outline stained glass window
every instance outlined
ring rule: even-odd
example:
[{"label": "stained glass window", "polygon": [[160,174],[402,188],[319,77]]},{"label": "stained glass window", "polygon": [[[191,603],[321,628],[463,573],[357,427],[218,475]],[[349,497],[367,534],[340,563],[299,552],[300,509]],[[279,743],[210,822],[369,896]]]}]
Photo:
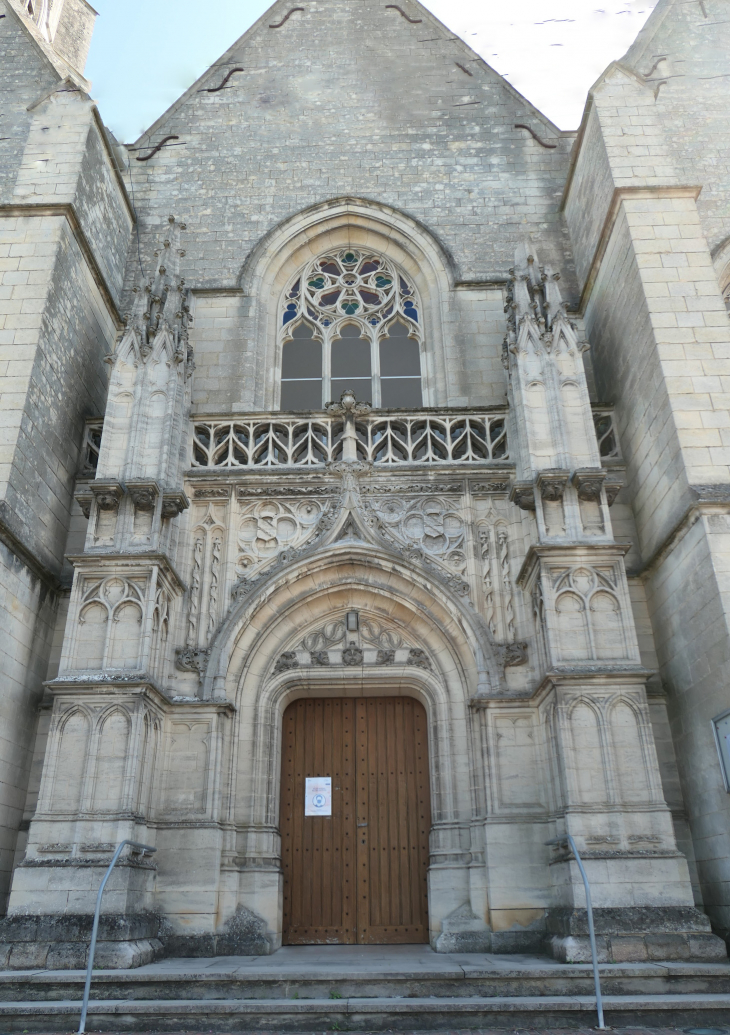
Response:
[{"label": "stained glass window", "polygon": [[281,410],[321,409],[329,399],[337,400],[345,389],[352,389],[359,400],[369,402],[377,408],[410,408],[422,406],[420,355],[423,344],[422,319],[415,287],[406,274],[387,258],[375,253],[348,249],[318,257],[293,278],[284,294],[279,327],[282,356]]}]

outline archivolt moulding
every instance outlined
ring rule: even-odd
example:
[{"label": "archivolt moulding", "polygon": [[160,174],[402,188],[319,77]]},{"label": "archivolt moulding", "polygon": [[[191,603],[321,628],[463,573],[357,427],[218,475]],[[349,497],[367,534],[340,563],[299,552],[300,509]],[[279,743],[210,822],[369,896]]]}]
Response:
[{"label": "archivolt moulding", "polygon": [[[267,675],[270,659],[283,651],[303,613],[308,626],[315,614],[325,619],[335,610],[352,606],[344,596],[377,599],[383,611],[403,610],[401,625],[423,628],[418,637],[431,645],[435,640],[443,644],[443,658],[449,658],[448,668],[457,673],[464,698],[501,690],[503,679],[486,625],[470,604],[424,569],[409,564],[395,552],[369,542],[342,540],[277,570],[269,579],[265,578],[230,611],[214,640],[201,694],[206,699],[235,695],[245,669],[250,678],[263,680]],[[252,664],[260,657],[261,672]]]}]

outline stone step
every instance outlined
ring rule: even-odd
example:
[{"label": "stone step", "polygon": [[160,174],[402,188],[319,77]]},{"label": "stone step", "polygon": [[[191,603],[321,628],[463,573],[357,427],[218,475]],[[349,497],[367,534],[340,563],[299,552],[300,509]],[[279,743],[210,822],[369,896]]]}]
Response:
[{"label": "stone step", "polygon": [[[388,997],[296,1000],[254,999],[91,1000],[87,1025],[90,1031],[202,1031],[214,1027],[216,1031],[298,1031],[348,1030],[353,1031],[462,1029],[472,1027],[542,1028],[595,1026],[595,999],[590,996],[540,996],[444,997],[435,996],[406,998]],[[698,995],[663,995],[605,996],[606,1023],[610,1026],[679,1027],[687,1025],[727,1025],[730,1021],[730,994],[706,994]],[[4,1032],[38,1032],[69,1030],[76,1025],[80,1011],[80,1001],[63,1000],[52,1002],[0,1002],[0,1023]]]},{"label": "stone step", "polygon": [[[341,999],[400,998],[431,998],[585,996],[593,995],[593,974],[589,964],[561,964],[544,958],[484,957],[477,958],[440,956],[434,953],[414,961],[404,954],[385,961],[364,956],[360,961],[338,962],[336,957],[307,964],[306,958],[288,957],[283,954],[270,957],[235,957],[206,960],[165,960],[134,970],[95,970],[92,989],[96,999],[125,1001],[211,1000],[328,1000],[331,995]],[[603,992],[608,995],[667,995],[730,994],[730,964],[657,963],[601,964],[600,969]],[[48,1002],[81,999],[85,973],[78,971],[15,971],[0,973],[0,1001]]]}]

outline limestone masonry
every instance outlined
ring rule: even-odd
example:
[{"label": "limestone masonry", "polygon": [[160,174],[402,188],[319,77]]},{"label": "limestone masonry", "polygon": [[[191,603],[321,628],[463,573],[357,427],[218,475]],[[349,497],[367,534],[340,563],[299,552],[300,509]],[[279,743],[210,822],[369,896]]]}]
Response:
[{"label": "limestone masonry", "polygon": [[[103,125],[83,72],[96,13],[84,0],[0,0],[0,911],[0,968],[82,966],[98,887],[115,846],[125,837],[158,848],[154,855],[126,851],[106,890],[97,963],[132,968],[161,955],[268,954],[285,942],[428,940],[437,951],[549,952],[565,962],[589,958],[583,883],[564,835],[574,835],[591,882],[602,959],[725,959],[730,916],[730,2],[661,0],[625,58],[609,66],[590,92],[578,133],[561,132],[415,0],[280,0],[133,145],[121,146]],[[403,720],[403,768],[385,796],[385,730],[343,732],[344,769],[309,770],[317,709],[388,697]],[[393,831],[349,813],[340,785],[356,756]],[[304,777],[332,777],[332,815],[304,816]],[[409,813],[391,788],[421,779]],[[317,904],[320,873],[339,875]],[[303,723],[303,755],[285,713]]]}]

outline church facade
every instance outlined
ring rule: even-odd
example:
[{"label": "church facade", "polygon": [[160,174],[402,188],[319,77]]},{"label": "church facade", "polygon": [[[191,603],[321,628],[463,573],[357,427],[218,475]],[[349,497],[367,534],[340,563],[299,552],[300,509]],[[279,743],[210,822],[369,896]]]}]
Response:
[{"label": "church facade", "polygon": [[724,959],[730,926],[730,584],[730,146],[728,92],[730,34],[722,0],[661,0],[626,56],[609,67],[590,91],[579,132],[562,132],[415,0],[280,0],[133,145],[121,146],[103,125],[82,72],[96,14],[84,0],[0,0],[0,424],[1,658],[0,723],[0,966],[64,968],[82,964],[99,881],[115,847],[125,837],[157,851],[127,850],[106,889],[98,963],[134,967],[157,956],[274,952],[282,944],[429,942],[436,951],[550,952],[561,961],[589,958],[584,887],[566,835],[574,837],[590,879],[603,959]]}]

